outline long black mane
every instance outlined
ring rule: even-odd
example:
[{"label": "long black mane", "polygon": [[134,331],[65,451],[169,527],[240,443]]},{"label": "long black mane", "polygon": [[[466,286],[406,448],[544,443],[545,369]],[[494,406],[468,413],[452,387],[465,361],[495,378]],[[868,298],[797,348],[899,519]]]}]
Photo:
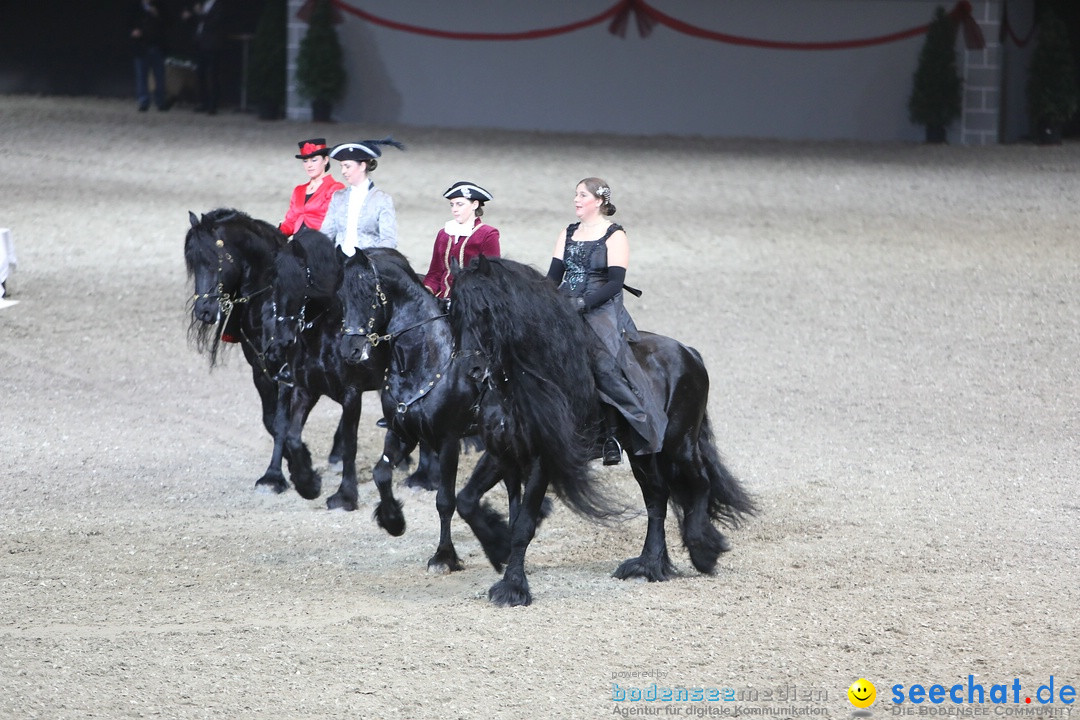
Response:
[{"label": "long black mane", "polygon": [[508,431],[502,436],[517,458],[541,458],[558,466],[549,468],[554,491],[573,509],[593,518],[609,517],[620,513],[591,480],[588,464],[593,455],[598,399],[588,358],[587,328],[566,298],[538,270],[513,260],[481,258],[470,268],[456,275],[451,297],[450,319],[457,347],[464,353],[475,349],[487,358],[491,380],[498,389]]},{"label": "long black mane", "polygon": [[[601,413],[590,358],[595,340],[572,304],[539,271],[511,260],[479,258],[472,267],[457,273],[451,293],[451,322],[459,353],[474,350],[488,357],[489,383],[504,412],[502,443],[523,458],[535,453],[539,470],[525,486],[522,511],[512,515],[511,552],[504,579],[489,590],[489,597],[498,604],[527,604],[532,601],[524,571],[523,556],[538,516],[538,494],[548,480],[575,510],[601,500],[587,480]],[[668,502],[674,505],[684,545],[696,570],[713,573],[719,556],[730,548],[716,524],[733,526],[755,511],[754,502],[723,463],[714,444],[707,412],[709,378],[699,353],[671,338],[644,332],[628,348],[647,374],[647,384],[633,390],[660,398],[667,418],[663,447],[656,453],[628,454],[629,463],[641,490],[648,518],[645,544],[641,555],[624,561],[613,574],[620,578],[638,577],[653,581],[669,579],[675,572],[667,548],[665,521]],[[625,421],[615,428],[625,447],[633,432]],[[470,522],[488,553],[484,526]],[[587,478],[582,482],[567,482],[567,478]]]},{"label": "long black mane", "polygon": [[275,259],[273,282],[276,295],[297,299],[304,298],[317,304],[320,309],[325,310],[338,305],[336,293],[342,278],[343,266],[334,242],[321,233],[311,231],[297,234],[284,252],[278,253]]},{"label": "long black mane", "polygon": [[[196,276],[200,269],[216,269],[219,281],[235,281],[238,287],[229,299],[234,300],[251,296],[268,288],[275,254],[286,245],[287,239],[276,227],[236,209],[219,208],[207,212],[197,219],[191,214],[191,225],[185,237],[184,256],[188,280],[196,283]],[[199,295],[197,287],[196,293],[189,301],[192,315],[188,330],[188,338],[198,351],[208,354],[211,367],[215,366],[218,358],[222,327],[226,318],[222,312],[216,323],[203,322],[194,315],[194,307]],[[237,307],[235,312],[249,309]],[[216,286],[209,292],[217,294]]]}]

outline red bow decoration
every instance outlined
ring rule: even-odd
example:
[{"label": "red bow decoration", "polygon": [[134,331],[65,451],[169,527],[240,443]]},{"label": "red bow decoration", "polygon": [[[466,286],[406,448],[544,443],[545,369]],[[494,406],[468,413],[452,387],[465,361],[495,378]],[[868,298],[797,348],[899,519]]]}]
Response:
[{"label": "red bow decoration", "polygon": [[301,149],[300,154],[305,155],[309,155],[326,148],[326,145],[309,143],[305,143]]},{"label": "red bow decoration", "polygon": [[962,27],[965,41],[965,47],[969,50],[979,50],[986,48],[986,42],[980,27],[973,17],[971,4],[969,0],[960,0],[949,13],[952,19]]}]

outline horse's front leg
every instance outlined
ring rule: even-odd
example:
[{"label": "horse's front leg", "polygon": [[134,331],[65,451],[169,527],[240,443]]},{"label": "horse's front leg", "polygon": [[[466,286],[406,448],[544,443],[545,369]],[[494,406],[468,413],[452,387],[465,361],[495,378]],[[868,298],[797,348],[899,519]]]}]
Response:
[{"label": "horse's front leg", "polygon": [[288,427],[285,436],[285,448],[291,480],[298,493],[304,498],[309,500],[317,498],[321,492],[321,477],[313,465],[310,452],[302,440],[302,431],[309,413],[318,399],[302,386],[297,384],[292,389],[287,406],[289,418]]},{"label": "horse's front leg", "polygon": [[358,498],[356,464],[357,446],[357,433],[362,407],[362,391],[348,387],[342,401],[342,413],[338,429],[342,442],[342,479],[338,489],[327,501],[328,509],[341,509],[354,512],[358,507]]},{"label": "horse's front leg", "polygon": [[444,573],[462,570],[463,566],[452,543],[451,534],[451,523],[456,507],[456,475],[460,451],[460,440],[456,438],[445,438],[438,450],[438,468],[440,476],[440,483],[436,498],[436,505],[440,518],[440,539],[436,552],[428,562],[428,568],[430,572]]},{"label": "horse's front leg", "polygon": [[612,574],[617,579],[643,578],[651,582],[666,581],[674,575],[674,567],[669,557],[666,540],[665,524],[669,492],[659,473],[656,455],[639,456],[630,454],[631,468],[641,490],[646,508],[648,520],[646,537],[641,555],[624,561]]},{"label": "horse's front leg", "polygon": [[280,384],[276,389],[276,398],[268,423],[265,413],[268,408],[264,405],[264,422],[268,427],[274,442],[271,460],[262,477],[257,480],[255,485],[257,490],[265,490],[280,494],[287,490],[288,484],[282,469],[282,464],[288,421],[288,394],[291,390]]},{"label": "horse's front leg", "polygon": [[457,496],[457,511],[470,527],[481,544],[485,554],[497,572],[502,572],[509,554],[510,542],[510,528],[506,520],[481,497],[489,491],[498,483],[502,476],[498,460],[489,452],[485,452],[478,461],[468,481]]},{"label": "horse's front leg", "polygon": [[539,468],[539,463],[534,463],[531,476],[525,484],[520,506],[514,516],[511,526],[511,545],[509,558],[503,578],[489,589],[488,597],[490,601],[499,606],[515,606],[531,604],[532,598],[524,567],[525,556],[528,546],[533,538],[542,513],[547,485],[547,478]]},{"label": "horse's front leg", "polygon": [[394,497],[392,490],[393,468],[402,461],[408,446],[391,428],[385,433],[383,454],[373,469],[373,480],[380,497],[373,514],[377,524],[393,536],[401,536],[405,530],[405,522],[401,502]]}]

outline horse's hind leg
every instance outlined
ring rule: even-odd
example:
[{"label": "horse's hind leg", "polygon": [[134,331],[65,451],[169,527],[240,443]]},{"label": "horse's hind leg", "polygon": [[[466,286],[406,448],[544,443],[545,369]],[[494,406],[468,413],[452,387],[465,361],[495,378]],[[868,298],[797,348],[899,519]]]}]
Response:
[{"label": "horse's hind leg", "polygon": [[509,554],[510,542],[510,529],[508,524],[498,512],[488,503],[482,500],[483,495],[492,489],[500,480],[501,472],[497,460],[489,453],[485,452],[478,461],[468,481],[457,497],[457,509],[459,514],[470,527],[480,543],[487,557],[497,572],[502,572]]},{"label": "horse's hind leg", "polygon": [[661,477],[656,454],[644,456],[631,455],[630,460],[633,473],[641,489],[647,512],[648,523],[646,536],[641,555],[624,561],[612,575],[617,579],[643,578],[651,582],[668,580],[675,572],[668,553],[665,526],[668,496],[668,489]]},{"label": "horse's hind leg", "polygon": [[405,479],[404,486],[411,488],[431,491],[439,489],[440,485],[438,455],[422,440],[419,444],[419,461],[417,469]]},{"label": "horse's hind leg", "polygon": [[695,445],[679,449],[678,461],[682,484],[677,487],[673,485],[673,498],[685,510],[682,525],[683,540],[695,568],[704,574],[714,573],[719,556],[730,549],[727,539],[716,527],[716,521],[736,525],[740,517],[754,514],[756,510],[752,501],[735,478],[724,465],[714,445],[706,419]]},{"label": "horse's hind leg", "polygon": [[343,411],[343,416],[340,420],[334,434],[332,447],[328,457],[328,463],[331,471],[336,471],[343,468],[344,444],[344,426],[345,422]]},{"label": "horse's hind leg", "polygon": [[357,432],[361,411],[362,394],[350,388],[343,399],[342,406],[343,410],[339,430],[343,436],[342,459],[342,478],[338,490],[327,500],[329,509],[342,509],[353,512],[358,506],[358,498],[356,465],[357,443]]}]

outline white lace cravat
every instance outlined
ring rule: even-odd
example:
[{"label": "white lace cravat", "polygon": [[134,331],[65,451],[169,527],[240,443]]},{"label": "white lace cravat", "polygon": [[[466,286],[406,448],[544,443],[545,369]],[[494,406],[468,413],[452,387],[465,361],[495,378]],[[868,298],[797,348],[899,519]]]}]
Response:
[{"label": "white lace cravat", "polygon": [[352,257],[359,246],[358,230],[357,228],[360,215],[369,187],[369,183],[362,187],[354,186],[350,187],[347,216],[346,234],[342,249],[346,256]]},{"label": "white lace cravat", "polygon": [[461,224],[453,220],[445,222],[444,228],[448,235],[453,237],[470,236],[476,225],[474,220],[467,225]]}]

